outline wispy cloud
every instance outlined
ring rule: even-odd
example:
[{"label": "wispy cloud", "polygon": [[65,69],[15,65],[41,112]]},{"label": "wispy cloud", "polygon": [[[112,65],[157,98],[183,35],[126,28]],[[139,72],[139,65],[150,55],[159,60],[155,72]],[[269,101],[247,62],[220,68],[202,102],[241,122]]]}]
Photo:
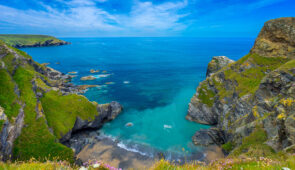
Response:
[{"label": "wispy cloud", "polygon": [[187,3],[187,0],[176,2],[169,2],[155,5],[151,2],[145,2],[135,1],[129,13],[119,14],[113,14],[99,7],[96,3],[103,3],[108,0],[73,0],[69,1],[57,0],[55,1],[67,7],[65,8],[57,8],[51,4],[39,3],[45,10],[25,9],[27,10],[13,8],[8,6],[0,5],[0,9],[1,13],[0,17],[0,21],[20,26],[24,26],[37,28],[56,29],[63,29],[64,31],[71,30],[77,30],[106,31],[110,32],[115,31],[127,32],[133,31],[138,31],[144,29],[147,31],[160,31],[184,29],[186,26],[178,21],[188,14],[180,14],[180,10],[186,7]]}]

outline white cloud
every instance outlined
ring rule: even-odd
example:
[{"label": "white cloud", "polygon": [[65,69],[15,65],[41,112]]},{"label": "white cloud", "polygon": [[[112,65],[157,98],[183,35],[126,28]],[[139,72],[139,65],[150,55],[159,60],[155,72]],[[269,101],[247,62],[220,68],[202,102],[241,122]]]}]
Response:
[{"label": "white cloud", "polygon": [[180,10],[187,6],[187,1],[182,1],[184,2],[171,3],[171,2],[158,5],[155,5],[150,2],[138,2],[133,6],[132,11],[130,14],[130,17],[125,20],[125,22],[130,22],[130,27],[138,27],[142,29],[180,29],[178,28],[185,26],[177,21],[189,14],[179,14],[179,10]]},{"label": "white cloud", "polygon": [[102,9],[97,6],[96,2],[103,3],[108,0],[70,0],[72,1],[54,0],[68,7],[65,9],[58,9],[52,6],[43,3],[39,3],[45,10],[33,10],[35,9],[23,10],[0,5],[0,9],[1,13],[0,18],[0,23],[3,22],[9,23],[18,26],[37,29],[39,28],[44,29],[55,29],[61,32],[70,32],[74,30],[92,31],[96,30],[102,32],[104,31],[109,32],[125,32],[140,31],[144,30],[149,31],[156,31],[179,30],[183,29],[187,26],[180,23],[179,20],[189,14],[181,14],[180,11],[187,6],[187,0],[176,2],[175,3],[169,2],[156,5],[151,2],[145,2],[135,1],[131,9],[130,13],[124,14],[112,14],[107,11]]}]

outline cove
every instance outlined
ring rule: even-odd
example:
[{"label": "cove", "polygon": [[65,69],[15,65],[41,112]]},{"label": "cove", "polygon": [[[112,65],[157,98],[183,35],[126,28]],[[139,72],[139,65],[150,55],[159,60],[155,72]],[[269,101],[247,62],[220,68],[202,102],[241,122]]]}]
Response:
[{"label": "cove", "polygon": [[[119,145],[123,148],[133,151],[141,152],[142,154],[153,155],[154,150],[169,154],[188,155],[201,149],[196,147],[192,143],[191,138],[196,131],[203,128],[209,128],[207,126],[187,121],[185,117],[190,99],[192,97],[199,82],[205,79],[207,65],[213,56],[224,55],[234,60],[237,60],[248,53],[255,39],[247,38],[179,38],[173,37],[167,38],[156,38],[62,38],[72,44],[64,46],[35,48],[22,48],[36,61],[40,63],[50,63],[49,67],[53,68],[65,73],[73,71],[77,73],[77,77],[73,78],[72,83],[80,85],[99,85],[98,87],[90,88],[84,95],[91,101],[95,101],[99,103],[106,103],[112,101],[118,101],[124,106],[124,112],[113,121],[105,125],[101,130],[102,134],[120,141]],[[92,75],[98,79],[88,81],[81,81],[80,77]],[[90,69],[99,70],[97,73],[90,73]],[[132,123],[134,126],[126,127],[126,123]]]}]

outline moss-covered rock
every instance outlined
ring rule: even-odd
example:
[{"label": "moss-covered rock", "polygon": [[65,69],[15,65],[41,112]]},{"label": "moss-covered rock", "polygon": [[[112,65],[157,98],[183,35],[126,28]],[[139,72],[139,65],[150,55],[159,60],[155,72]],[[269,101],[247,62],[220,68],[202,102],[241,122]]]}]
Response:
[{"label": "moss-covered rock", "polygon": [[[229,64],[206,78],[206,80],[200,83],[196,93],[192,98],[189,107],[187,118],[193,121],[204,124],[214,125],[223,133],[214,133],[217,134],[222,134],[222,136],[211,135],[209,141],[219,141],[215,144],[221,144],[219,139],[225,139],[224,143],[229,142],[234,143],[236,148],[243,145],[245,137],[250,135],[256,131],[258,125],[265,133],[265,139],[263,144],[259,145],[263,148],[269,147],[276,151],[281,150],[295,144],[294,132],[295,126],[293,119],[295,114],[295,60],[293,51],[291,50],[294,46],[295,18],[281,18],[267,22],[258,37],[255,44],[250,53],[236,62]],[[211,134],[216,131],[216,128],[207,130],[204,134]],[[268,46],[260,44],[267,41]],[[254,140],[259,135],[253,135]],[[251,148],[253,152],[254,152],[255,148]],[[236,155],[241,153],[236,151]]]}]

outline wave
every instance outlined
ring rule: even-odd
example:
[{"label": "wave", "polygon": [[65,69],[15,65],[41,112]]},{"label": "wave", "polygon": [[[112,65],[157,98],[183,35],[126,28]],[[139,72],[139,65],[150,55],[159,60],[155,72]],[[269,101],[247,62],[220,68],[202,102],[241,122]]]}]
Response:
[{"label": "wave", "polygon": [[128,147],[122,142],[120,142],[116,145],[119,147],[128,151],[138,153],[144,156],[153,157],[153,155],[151,154],[146,153],[142,152],[137,149],[129,147]]}]

